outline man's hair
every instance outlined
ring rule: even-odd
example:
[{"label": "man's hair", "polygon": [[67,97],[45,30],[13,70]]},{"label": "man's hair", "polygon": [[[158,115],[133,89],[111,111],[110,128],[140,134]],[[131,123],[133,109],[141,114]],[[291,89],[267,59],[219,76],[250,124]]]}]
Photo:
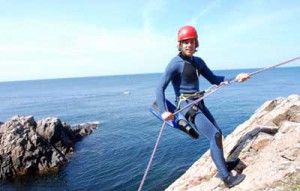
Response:
[{"label": "man's hair", "polygon": [[[181,42],[183,41],[179,41],[178,43],[177,41],[177,47],[178,51],[181,51],[180,46],[181,46]],[[195,52],[197,52],[197,49],[199,45],[198,39],[194,39],[196,40],[196,47],[195,45],[196,49]]]}]

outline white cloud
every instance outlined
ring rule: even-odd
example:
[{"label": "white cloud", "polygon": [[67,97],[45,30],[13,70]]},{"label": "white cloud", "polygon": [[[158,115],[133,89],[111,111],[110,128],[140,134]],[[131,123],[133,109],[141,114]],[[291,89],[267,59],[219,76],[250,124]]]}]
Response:
[{"label": "white cloud", "polygon": [[[161,62],[163,67],[168,60],[169,48],[174,45],[168,37],[159,35],[147,30],[129,29],[117,30],[85,25],[75,25],[63,23],[55,23],[27,22],[29,23],[2,24],[1,28],[6,28],[6,33],[0,31],[0,48],[1,54],[0,73],[7,73],[0,75],[0,81],[9,80],[39,78],[54,78],[59,77],[82,76],[101,75],[120,74],[141,73],[156,72],[157,70],[155,63]],[[25,70],[26,68],[27,72],[21,72]],[[44,75],[40,75],[42,71]]]},{"label": "white cloud", "polygon": [[283,8],[279,10],[273,9],[262,11],[244,13],[247,8],[239,6],[241,11],[233,14],[223,15],[222,22],[206,23],[201,32],[200,43],[200,53],[210,65],[210,66],[215,69],[250,68],[267,66],[283,60],[292,58],[298,55],[300,39],[295,31],[299,28],[299,24],[295,24],[295,21],[299,19],[299,7]]},{"label": "white cloud", "polygon": [[216,0],[214,1],[209,1],[209,4],[203,9],[199,11],[199,13],[188,22],[190,25],[195,26],[199,24],[199,20],[204,17],[215,9],[215,8],[220,6],[221,2],[221,0]]},{"label": "white cloud", "polygon": [[[235,4],[231,11],[232,3],[224,3],[220,0],[212,1],[202,1],[195,3],[194,7],[187,6],[185,2],[156,1],[140,4],[132,10],[139,9],[139,14],[133,14],[130,18],[142,17],[137,20],[130,20],[128,25],[123,23],[113,28],[119,22],[125,20],[118,21],[118,16],[125,17],[128,11],[125,15],[115,15],[113,25],[108,25],[95,22],[95,18],[85,21],[71,22],[67,19],[56,20],[50,16],[46,18],[29,17],[21,19],[17,17],[13,21],[5,18],[0,19],[0,81],[9,80],[85,76],[158,72],[162,72],[169,61],[176,53],[176,31],[181,23],[188,23],[196,25],[199,33],[200,49],[197,54],[205,59],[212,69],[224,69],[254,67],[258,67],[260,63],[276,60],[281,60],[294,55],[299,49],[299,40],[298,36],[300,13],[299,6],[287,6],[264,9],[260,8],[257,12],[256,6],[264,6],[246,2]],[[178,17],[178,13],[183,10],[182,15]],[[199,15],[194,11],[199,9]],[[249,63],[259,63],[251,66]],[[248,8],[252,10],[247,13]],[[99,13],[99,17],[104,16]]]}]

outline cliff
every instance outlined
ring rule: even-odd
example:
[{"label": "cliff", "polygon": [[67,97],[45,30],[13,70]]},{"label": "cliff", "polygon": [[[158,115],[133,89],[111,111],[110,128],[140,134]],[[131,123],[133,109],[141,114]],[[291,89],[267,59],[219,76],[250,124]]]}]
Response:
[{"label": "cliff", "polygon": [[91,133],[97,126],[97,124],[89,124],[89,123],[77,125],[73,127],[61,121],[57,118],[49,118],[43,119],[37,122],[35,121],[33,116],[15,116],[4,123],[0,121],[0,180],[3,179],[13,178],[18,175],[21,175],[37,173],[45,173],[49,171],[57,170],[61,165],[65,164],[68,160],[67,156],[74,152],[75,143]]},{"label": "cliff", "polygon": [[[242,173],[246,175],[245,181],[229,190],[236,191],[271,190],[278,190],[289,189],[293,190],[300,189],[299,185],[300,179],[300,95],[292,95],[287,98],[278,98],[265,103],[252,115],[250,119],[237,127],[223,142],[224,148],[225,159],[230,160],[238,157],[242,160],[237,167],[233,170],[233,174],[238,173]],[[165,190],[170,191],[195,191],[227,190],[220,179],[216,177],[217,170],[211,159],[209,151],[208,151],[196,162],[178,179]]]}]

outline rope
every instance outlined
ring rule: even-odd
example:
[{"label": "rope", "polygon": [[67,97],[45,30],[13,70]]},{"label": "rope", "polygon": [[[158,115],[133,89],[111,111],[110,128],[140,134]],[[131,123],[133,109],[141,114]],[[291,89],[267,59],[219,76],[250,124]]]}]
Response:
[{"label": "rope", "polygon": [[[236,82],[236,80],[234,80],[227,82],[223,82],[219,85],[213,85],[206,90],[204,91],[207,92],[203,96],[192,102],[186,105],[186,106],[175,112],[172,114],[174,115],[191,106],[191,105],[198,104],[199,102],[213,93],[219,90],[226,85]],[[297,57],[290,60],[285,61],[275,65],[258,70],[254,72],[250,73],[250,76],[252,76],[263,72],[270,69],[286,64],[300,59],[300,57]]]},{"label": "rope", "polygon": [[166,124],[166,121],[163,122],[163,123],[158,137],[154,148],[151,156],[146,169],[142,180],[138,189],[138,191],[141,191],[143,185],[149,171],[155,154],[160,140],[162,135],[163,130]]},{"label": "rope", "polygon": [[[191,106],[191,105],[199,103],[199,102],[222,88],[226,85],[236,82],[236,80],[231,80],[233,81],[223,82],[219,85],[213,85],[206,90],[205,89],[205,94],[201,97],[185,106],[179,110],[178,110],[172,114],[174,115]],[[166,121],[164,121],[161,127],[161,129],[154,148],[151,156],[146,169],[142,180],[138,189],[138,191],[141,191],[142,188],[146,178],[149,171],[155,154],[160,140],[162,135],[163,130],[166,124]],[[279,66],[282,65],[298,60],[300,57],[297,57],[290,60],[268,67],[258,70],[254,72],[250,73],[250,77],[251,76],[261,73],[265,71]]]},{"label": "rope", "polygon": [[276,67],[289,63],[297,60],[300,59],[300,57],[295,57],[297,58],[294,58],[290,60],[285,61],[281,63],[268,67],[262,69],[254,72],[250,73],[251,77],[253,75],[255,75],[270,69]]},{"label": "rope", "polygon": [[[201,97],[194,101],[190,103],[173,113],[173,115],[174,115],[184,110],[185,109],[186,109],[192,105],[197,104],[202,100],[212,94],[219,90],[226,85],[230,83],[231,83],[233,82],[225,83],[222,82],[219,86],[214,85],[209,88],[206,90],[204,91],[208,93],[206,93]],[[213,89],[214,88],[216,89]]]}]

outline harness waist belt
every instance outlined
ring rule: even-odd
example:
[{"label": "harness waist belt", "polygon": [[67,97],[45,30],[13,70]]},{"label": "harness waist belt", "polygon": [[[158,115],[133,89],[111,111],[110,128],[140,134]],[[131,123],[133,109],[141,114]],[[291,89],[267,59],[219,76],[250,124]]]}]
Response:
[{"label": "harness waist belt", "polygon": [[204,95],[205,91],[200,91],[202,92],[198,92],[191,94],[184,94],[184,93],[179,96],[179,100],[194,99],[196,99],[202,97]]}]

